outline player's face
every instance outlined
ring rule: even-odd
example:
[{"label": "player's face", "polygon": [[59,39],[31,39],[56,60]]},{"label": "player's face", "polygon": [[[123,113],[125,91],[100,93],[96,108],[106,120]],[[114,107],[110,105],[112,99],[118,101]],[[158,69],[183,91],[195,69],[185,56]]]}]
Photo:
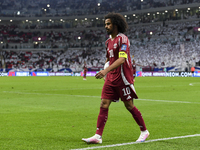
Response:
[{"label": "player's face", "polygon": [[112,34],[113,30],[113,25],[111,21],[111,19],[106,19],[105,22],[105,28],[107,32],[108,35]]}]

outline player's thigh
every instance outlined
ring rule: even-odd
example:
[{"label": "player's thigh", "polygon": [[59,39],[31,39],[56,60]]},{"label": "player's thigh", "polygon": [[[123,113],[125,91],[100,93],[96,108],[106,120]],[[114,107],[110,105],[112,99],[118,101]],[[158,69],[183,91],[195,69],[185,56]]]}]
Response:
[{"label": "player's thigh", "polygon": [[105,99],[109,100],[114,101],[114,102],[119,100],[119,95],[118,88],[116,87],[111,86],[106,84],[105,83],[102,90],[101,99]]}]

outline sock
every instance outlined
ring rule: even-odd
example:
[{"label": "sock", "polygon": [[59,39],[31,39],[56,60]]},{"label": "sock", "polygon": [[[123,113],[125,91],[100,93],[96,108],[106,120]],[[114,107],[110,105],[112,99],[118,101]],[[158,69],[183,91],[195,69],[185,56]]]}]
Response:
[{"label": "sock", "polygon": [[100,110],[97,121],[97,127],[96,134],[100,135],[101,136],[102,136],[105,125],[108,117],[108,110],[109,109],[105,108],[100,107]]},{"label": "sock", "polygon": [[135,120],[139,126],[141,131],[145,131],[146,129],[146,127],[142,116],[139,110],[134,106],[134,108],[133,109],[129,111],[132,115]]}]

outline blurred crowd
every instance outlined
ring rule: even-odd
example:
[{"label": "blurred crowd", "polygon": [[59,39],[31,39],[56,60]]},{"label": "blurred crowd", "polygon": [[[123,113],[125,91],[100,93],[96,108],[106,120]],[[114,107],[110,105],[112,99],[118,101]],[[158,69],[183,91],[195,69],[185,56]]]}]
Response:
[{"label": "blurred crowd", "polygon": [[45,16],[60,16],[85,15],[104,14],[110,12],[124,12],[144,9],[161,7],[172,6],[176,5],[187,4],[196,2],[200,2],[200,0],[108,0],[110,1],[104,0],[47,0],[43,1],[39,0],[1,0],[0,5],[0,16],[4,16],[8,17],[19,16],[29,17],[38,16],[36,17]]},{"label": "blurred crowd", "polygon": [[[108,36],[103,27],[91,28],[93,22],[89,21],[82,21],[85,23],[76,24],[76,31],[72,27],[69,31],[61,24],[51,24],[47,23],[26,25],[12,23],[0,24],[0,69],[4,68],[16,70],[42,70],[47,69],[50,71],[60,71],[69,68],[73,71],[77,72],[82,70],[82,65],[86,62],[88,68],[102,68],[105,62],[105,52],[104,43]],[[131,54],[137,65],[143,68],[146,67],[157,68],[176,67],[177,70],[184,70],[192,66],[200,66],[200,55],[199,51],[200,47],[200,20],[189,20],[192,18],[198,18],[197,14],[187,16],[186,14],[181,17],[188,18],[187,20],[177,22],[173,21],[153,22],[151,19],[150,24],[135,24],[135,20],[127,20],[129,27],[128,31],[126,34],[129,38],[131,45]],[[84,15],[91,14],[100,13],[104,14],[111,11],[112,9],[119,12],[129,11],[137,9],[170,6],[195,2],[199,2],[199,0],[171,0],[167,1],[161,0],[148,0],[144,1],[118,0],[118,2],[112,0],[108,2],[103,0],[101,0],[100,6],[97,5],[99,1],[93,0],[87,0],[83,1],[79,0],[49,0],[45,1],[34,0],[3,0],[0,4],[0,14],[4,16],[12,14],[10,10],[20,10],[22,13],[26,9],[31,11],[25,15],[29,14],[34,10],[45,8],[48,2],[51,8],[48,12],[46,9],[46,15],[53,15],[54,10],[57,10],[56,15],[82,15],[81,13],[75,10],[82,10]],[[35,11],[31,16],[38,15],[44,15],[39,11]],[[64,9],[66,10],[65,14],[60,11]],[[74,14],[69,14],[71,8]],[[140,7],[136,4],[140,2]],[[148,22],[148,18],[143,20]],[[33,30],[26,30],[28,29],[35,29]]]},{"label": "blurred crowd", "polygon": [[[106,52],[101,49],[85,49],[81,50],[60,50],[52,51],[54,50],[38,51],[2,51],[2,55],[5,59],[4,60],[6,65],[5,68],[9,70],[16,71],[44,71],[44,70],[56,72],[61,70],[63,71],[68,68],[74,72],[78,72],[82,71],[83,65],[85,61],[86,63],[88,68],[96,67],[97,68],[102,68],[105,62],[105,57],[103,57],[105,53]],[[0,68],[2,64],[0,62]]]},{"label": "blurred crowd", "polygon": [[[5,26],[1,32],[1,36],[6,39],[7,43],[2,44],[3,51],[2,52],[4,60],[5,60],[6,68],[15,69],[25,68],[28,69],[46,69],[51,68],[51,71],[58,71],[64,68],[70,68],[74,71],[80,71],[85,60],[88,66],[89,67],[103,67],[105,60],[105,53],[104,42],[108,37],[103,29],[93,30],[89,29],[80,32],[76,31],[68,31],[59,32],[55,31],[40,33],[40,31],[31,33],[15,33],[11,30],[16,26]],[[200,50],[200,35],[198,29],[196,32],[195,27],[200,26],[199,21],[194,21],[192,22],[181,22],[165,24],[159,24],[130,27],[127,33],[131,44],[131,54],[136,63],[143,67],[147,67],[148,66],[160,68],[169,67],[177,67],[183,71],[188,65],[192,66],[199,65],[200,57],[199,48]],[[27,43],[29,46],[32,44],[33,36],[43,36],[47,37],[43,43],[33,44],[35,50],[24,51],[22,45]],[[56,50],[50,50],[54,48],[59,48]],[[80,40],[76,37],[82,38]],[[29,47],[23,47],[28,49]],[[42,51],[38,49],[42,49]]]}]

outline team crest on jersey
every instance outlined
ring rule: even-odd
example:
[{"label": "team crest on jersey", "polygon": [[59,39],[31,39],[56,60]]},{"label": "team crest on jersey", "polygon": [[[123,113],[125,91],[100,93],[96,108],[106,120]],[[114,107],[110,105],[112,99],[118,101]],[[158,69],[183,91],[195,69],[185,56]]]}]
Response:
[{"label": "team crest on jersey", "polygon": [[115,49],[117,48],[117,44],[116,42],[113,46],[114,50]]},{"label": "team crest on jersey", "polygon": [[121,48],[121,50],[122,50],[126,51],[127,47],[127,45],[123,44]]}]

